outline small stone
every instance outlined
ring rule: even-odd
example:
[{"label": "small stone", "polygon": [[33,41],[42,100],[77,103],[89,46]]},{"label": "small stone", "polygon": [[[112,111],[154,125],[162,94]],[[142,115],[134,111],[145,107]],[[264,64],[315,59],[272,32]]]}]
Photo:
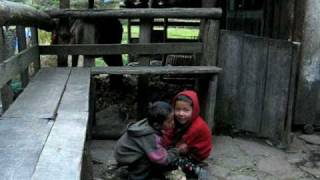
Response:
[{"label": "small stone", "polygon": [[316,135],[302,135],[298,137],[300,138],[307,142],[308,143],[318,145],[320,145],[320,136]]}]

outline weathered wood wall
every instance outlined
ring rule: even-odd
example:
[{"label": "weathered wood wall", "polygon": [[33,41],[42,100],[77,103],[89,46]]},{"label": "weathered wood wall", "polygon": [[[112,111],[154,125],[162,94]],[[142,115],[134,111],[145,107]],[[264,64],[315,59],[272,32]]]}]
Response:
[{"label": "weathered wood wall", "polygon": [[219,77],[219,82],[217,98],[217,114],[216,118],[219,122],[232,124],[238,129],[253,132],[263,137],[268,137],[278,142],[283,138],[287,123],[287,114],[293,111],[288,112],[288,102],[290,94],[292,82],[292,76],[296,76],[293,71],[296,67],[292,43],[285,41],[269,39],[261,37],[251,36],[233,32],[225,31],[221,31],[219,45],[218,66],[224,68],[223,72]]}]

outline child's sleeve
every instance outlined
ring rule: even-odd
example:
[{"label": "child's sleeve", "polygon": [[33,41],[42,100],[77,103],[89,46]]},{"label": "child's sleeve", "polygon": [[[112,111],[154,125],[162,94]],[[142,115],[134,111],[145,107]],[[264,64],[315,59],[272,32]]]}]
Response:
[{"label": "child's sleeve", "polygon": [[171,146],[173,146],[172,141],[174,134],[174,129],[172,128],[168,129],[164,129],[162,132],[161,145],[167,149]]},{"label": "child's sleeve", "polygon": [[156,135],[155,134],[152,138],[154,139],[148,143],[145,147],[145,151],[147,156],[150,161],[156,164],[162,165],[166,165],[170,164],[174,161],[175,161],[178,155],[178,153],[176,149],[175,148],[168,150],[167,150],[162,146],[161,141],[161,137]]}]

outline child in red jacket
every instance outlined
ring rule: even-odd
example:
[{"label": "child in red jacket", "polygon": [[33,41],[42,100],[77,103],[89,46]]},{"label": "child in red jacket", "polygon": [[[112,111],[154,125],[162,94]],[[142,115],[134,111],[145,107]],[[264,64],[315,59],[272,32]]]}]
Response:
[{"label": "child in red jacket", "polygon": [[182,162],[190,162],[190,164],[201,164],[210,154],[212,147],[212,137],[211,132],[207,124],[199,114],[200,110],[198,98],[196,92],[191,90],[187,90],[181,92],[177,94],[173,100],[175,126],[171,129],[167,129],[163,136],[162,142],[165,147],[176,147],[183,158]]}]

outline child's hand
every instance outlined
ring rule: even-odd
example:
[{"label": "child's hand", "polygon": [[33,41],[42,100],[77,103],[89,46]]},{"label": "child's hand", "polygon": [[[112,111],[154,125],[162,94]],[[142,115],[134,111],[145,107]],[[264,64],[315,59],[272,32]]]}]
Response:
[{"label": "child's hand", "polygon": [[178,149],[179,154],[186,154],[188,151],[188,145],[184,143],[180,143],[176,145],[177,151]]}]

